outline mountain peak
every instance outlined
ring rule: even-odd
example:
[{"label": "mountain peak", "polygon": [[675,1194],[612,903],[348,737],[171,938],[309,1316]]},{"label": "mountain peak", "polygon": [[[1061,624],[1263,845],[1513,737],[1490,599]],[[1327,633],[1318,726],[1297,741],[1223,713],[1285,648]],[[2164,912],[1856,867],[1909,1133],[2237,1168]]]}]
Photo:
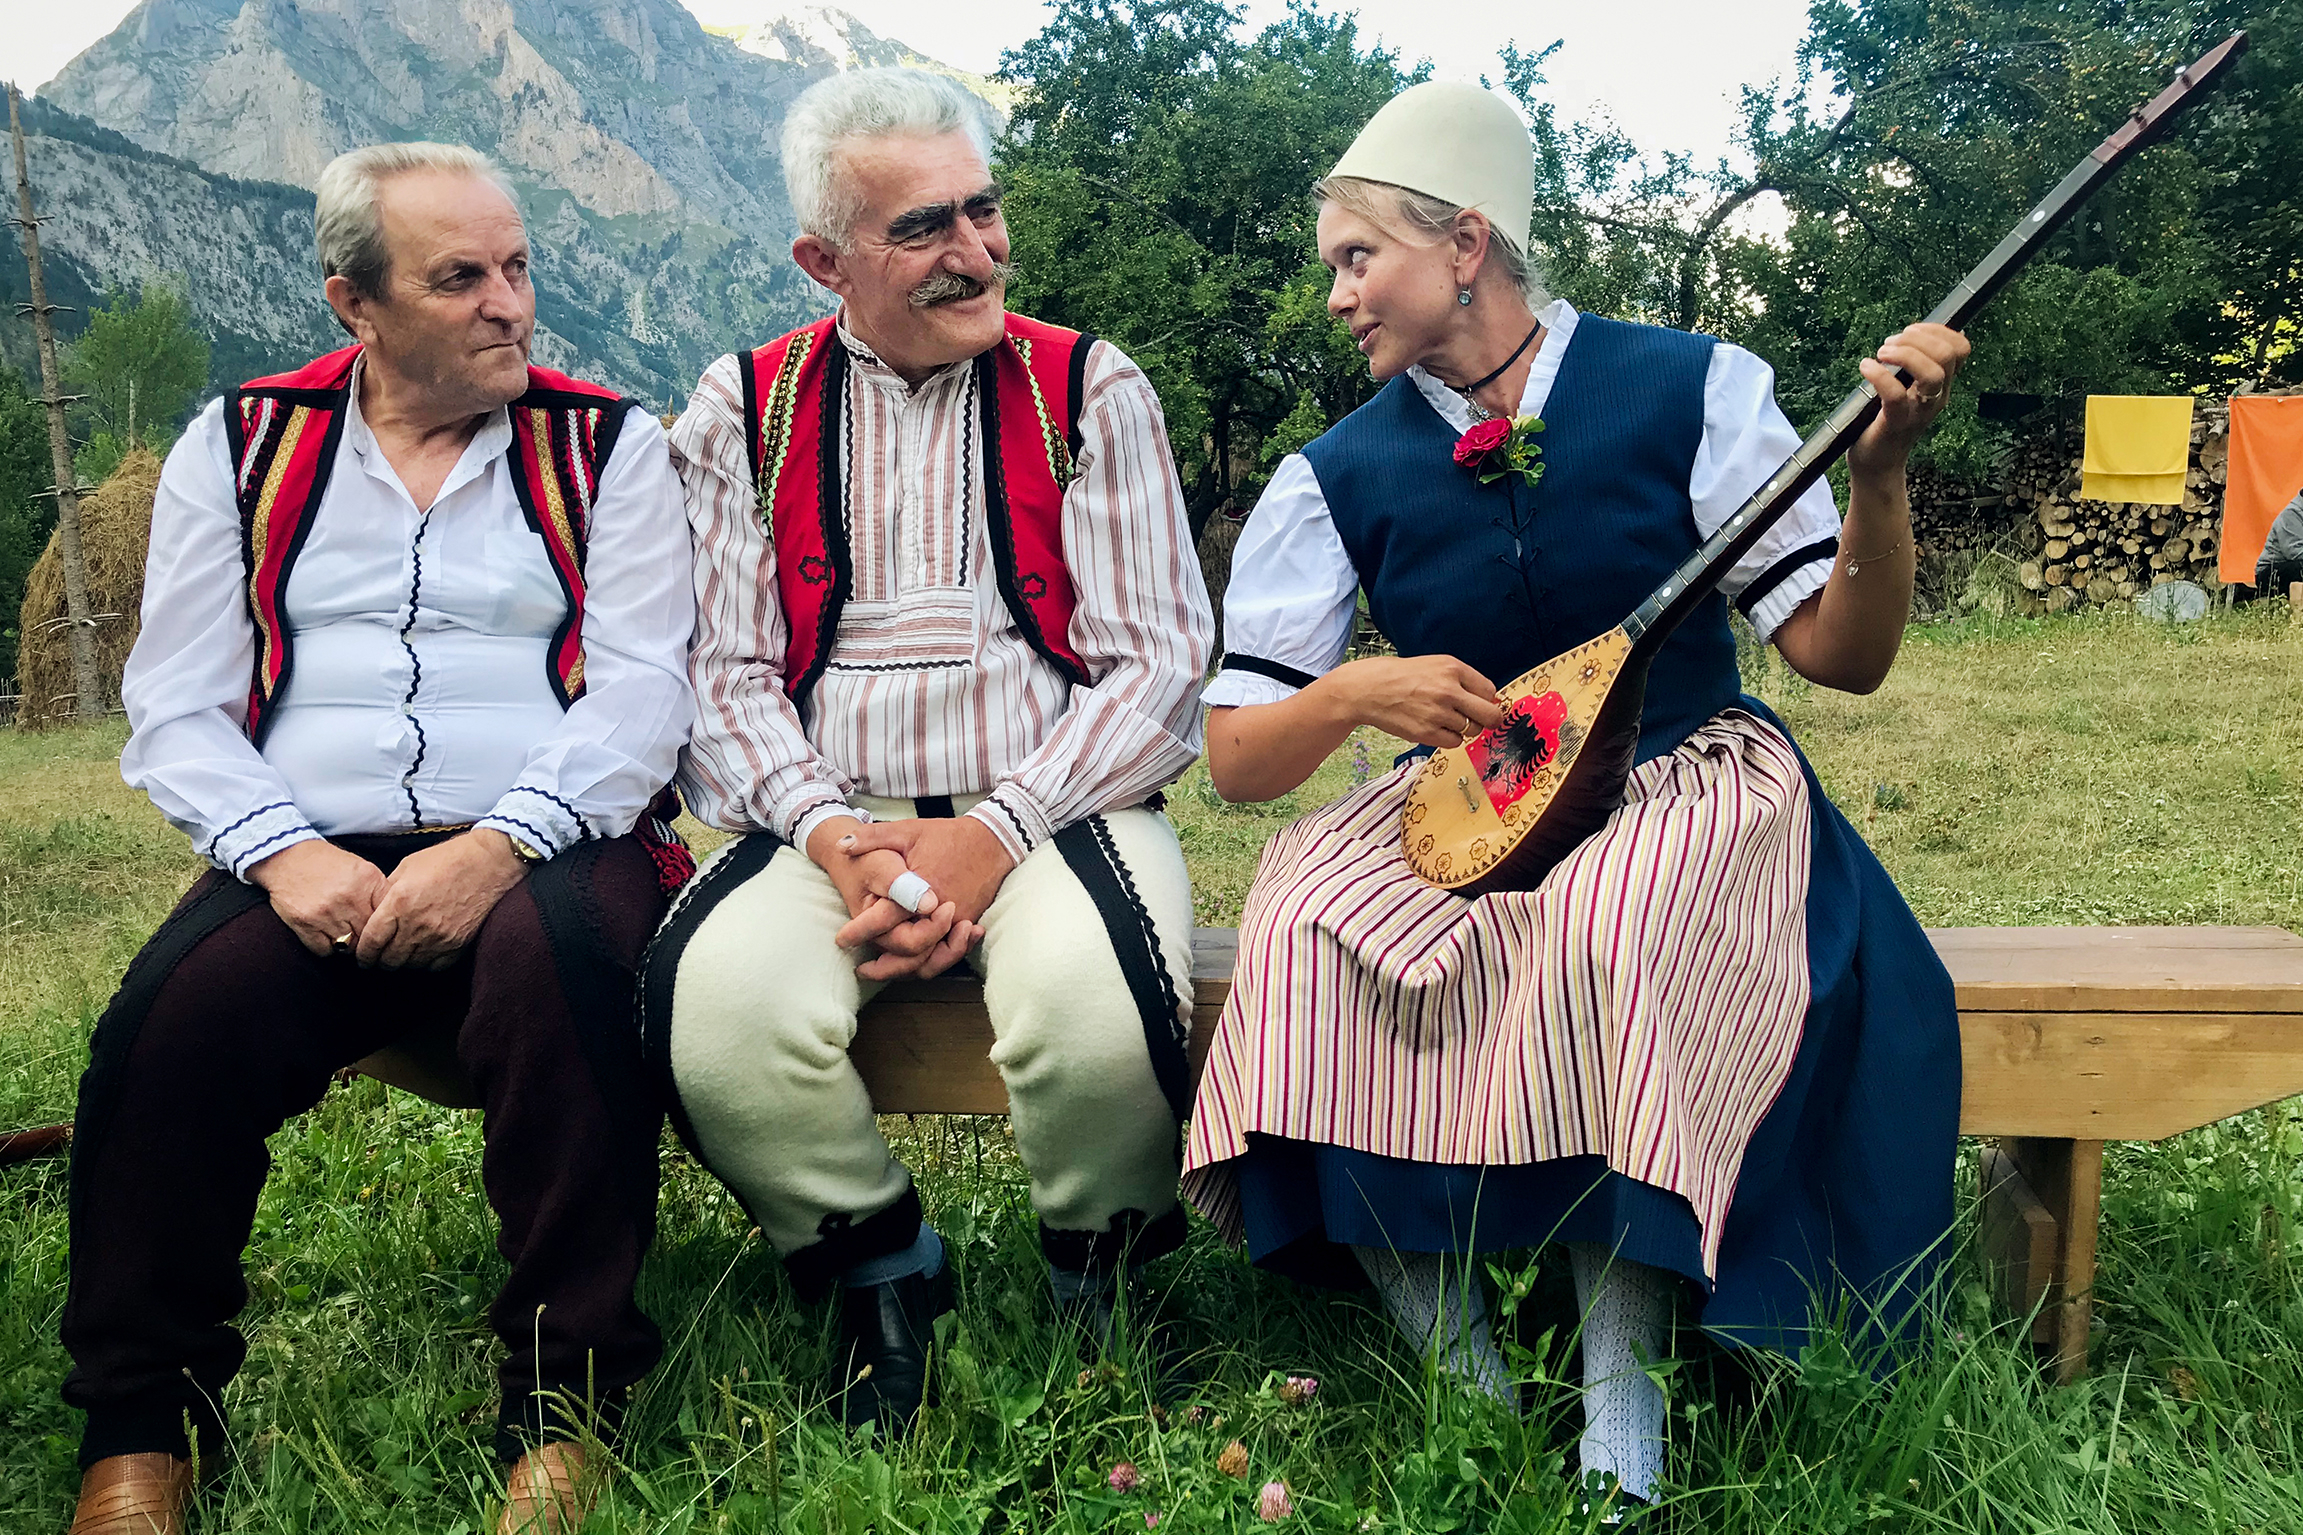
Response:
[{"label": "mountain peak", "polygon": [[725,36],[745,52],[806,67],[822,67],[838,70],[906,65],[924,57],[903,43],[880,37],[851,12],[831,6],[774,7],[750,22],[724,27],[710,27],[706,30]]},{"label": "mountain peak", "polygon": [[727,39],[743,52],[805,68],[844,71],[867,68],[908,67],[923,69],[953,79],[992,107],[995,129],[1003,128],[1012,108],[1014,90],[1000,81],[937,61],[900,40],[883,37],[850,11],[829,5],[781,5],[772,3],[756,19],[732,25],[708,26],[704,30]]}]

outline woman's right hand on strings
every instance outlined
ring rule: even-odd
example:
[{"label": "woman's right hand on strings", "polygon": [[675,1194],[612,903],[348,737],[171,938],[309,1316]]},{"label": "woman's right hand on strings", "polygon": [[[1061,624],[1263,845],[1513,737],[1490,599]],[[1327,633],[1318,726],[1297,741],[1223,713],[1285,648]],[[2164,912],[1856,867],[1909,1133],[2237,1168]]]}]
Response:
[{"label": "woman's right hand on strings", "polygon": [[1502,718],[1503,706],[1492,684],[1473,668],[1450,656],[1432,655],[1415,657],[1369,657],[1337,668],[1320,681],[1345,699],[1358,724],[1373,726],[1393,736],[1438,748],[1455,748]]}]

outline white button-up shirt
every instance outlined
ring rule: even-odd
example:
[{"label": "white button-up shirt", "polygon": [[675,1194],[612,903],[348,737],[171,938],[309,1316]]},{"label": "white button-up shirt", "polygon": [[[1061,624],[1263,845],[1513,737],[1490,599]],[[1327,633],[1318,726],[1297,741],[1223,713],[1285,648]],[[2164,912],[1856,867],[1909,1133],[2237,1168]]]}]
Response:
[{"label": "white button-up shirt", "polygon": [[[1283,460],[1243,528],[1225,597],[1224,632],[1227,651],[1267,660],[1317,678],[1342,663],[1351,637],[1361,579],[1335,527],[1321,487],[1307,459],[1298,453]],[[1721,342],[1714,347],[1704,385],[1704,426],[1687,487],[1698,535],[1707,538],[1800,446],[1801,439],[1774,401],[1772,368],[1744,348]],[[1745,611],[1763,641],[1825,582],[1836,560],[1839,519],[1828,482],[1819,479],[1734,567],[1719,589]],[[1541,415],[1575,332],[1577,312],[1559,299],[1542,312],[1545,332],[1515,415]],[[1280,702],[1298,690],[1285,681],[1246,670],[1223,670],[1202,694],[1210,707]],[[1416,367],[1408,376],[1431,407],[1458,434],[1473,424],[1463,397]]]},{"label": "white button-up shirt", "polygon": [[563,711],[550,683],[546,652],[567,608],[540,535],[529,527],[511,481],[509,414],[497,409],[469,443],[429,509],[418,509],[359,413],[357,373],[331,475],[283,595],[293,666],[260,752],[244,732],[255,645],[222,399],[205,409],[169,455],[156,498],[139,637],[127,664],[122,693],[133,730],[121,771],[216,865],[244,879],[254,863],[304,839],[476,823],[494,826],[550,855],[588,838],[622,836],[671,776],[694,713],[684,658],[694,613],[685,517],[660,426],[643,408],[632,409],[600,478],[586,560],[585,694]]}]

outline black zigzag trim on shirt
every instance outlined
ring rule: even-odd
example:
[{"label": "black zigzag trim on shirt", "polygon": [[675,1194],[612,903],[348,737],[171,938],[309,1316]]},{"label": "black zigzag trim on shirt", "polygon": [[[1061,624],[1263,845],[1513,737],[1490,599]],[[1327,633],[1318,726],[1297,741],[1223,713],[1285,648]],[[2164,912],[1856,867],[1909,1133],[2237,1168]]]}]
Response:
[{"label": "black zigzag trim on shirt", "polygon": [[526,834],[526,840],[548,858],[556,856],[560,850],[555,841],[530,823],[520,818],[496,812],[477,824],[501,823],[519,828]]},{"label": "black zigzag trim on shirt", "polygon": [[992,807],[1005,817],[1015,829],[1018,838],[1028,852],[1034,849],[1036,844],[1032,835],[1015,811],[995,797],[987,796],[981,803]]},{"label": "black zigzag trim on shirt", "polygon": [[554,793],[532,785],[516,784],[509,792],[528,793],[560,808],[574,821],[581,841],[593,840],[594,834],[585,816],[570,802]]},{"label": "black zigzag trim on shirt", "polygon": [[308,828],[298,826],[285,829],[254,844],[242,854],[232,867],[236,876],[244,877],[245,873],[266,849],[289,838],[296,837]]},{"label": "black zigzag trim on shirt", "polygon": [[1221,663],[1220,671],[1241,671],[1265,676],[1299,689],[1310,685],[1318,679],[1315,675],[1263,658],[1227,652]]},{"label": "black zigzag trim on shirt", "polygon": [[422,827],[422,812],[413,784],[424,763],[428,749],[428,741],[420,720],[415,715],[413,706],[421,686],[421,660],[409,637],[418,618],[423,575],[421,546],[429,525],[431,511],[427,510],[420,519],[411,549],[412,569],[408,620],[398,631],[398,638],[411,664],[411,679],[403,699],[403,712],[415,734],[417,745],[415,757],[401,783],[411,810],[411,828]]},{"label": "black zigzag trim on shirt", "polygon": [[827,673],[898,673],[938,669],[955,669],[971,667],[976,664],[973,658],[914,662],[882,663],[828,662],[823,670]]},{"label": "black zigzag trim on shirt", "polygon": [[1757,605],[1794,573],[1817,560],[1835,558],[1840,548],[1839,540],[1834,536],[1815,541],[1795,549],[1772,564],[1744,589],[1736,600],[1735,606],[1748,617]]},{"label": "black zigzag trim on shirt", "polygon": [[201,851],[202,857],[212,857],[223,839],[261,816],[277,810],[294,808],[292,802],[283,801],[270,803],[253,810],[216,832]]}]

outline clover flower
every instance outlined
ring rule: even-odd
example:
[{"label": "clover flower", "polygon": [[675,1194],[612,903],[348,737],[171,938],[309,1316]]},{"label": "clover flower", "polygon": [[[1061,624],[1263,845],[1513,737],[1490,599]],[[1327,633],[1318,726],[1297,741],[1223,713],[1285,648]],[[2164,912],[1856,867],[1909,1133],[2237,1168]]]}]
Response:
[{"label": "clover flower", "polygon": [[1258,1506],[1259,1517],[1263,1522],[1276,1523],[1288,1518],[1294,1512],[1286,1482],[1274,1480],[1265,1484],[1260,1491]]}]

